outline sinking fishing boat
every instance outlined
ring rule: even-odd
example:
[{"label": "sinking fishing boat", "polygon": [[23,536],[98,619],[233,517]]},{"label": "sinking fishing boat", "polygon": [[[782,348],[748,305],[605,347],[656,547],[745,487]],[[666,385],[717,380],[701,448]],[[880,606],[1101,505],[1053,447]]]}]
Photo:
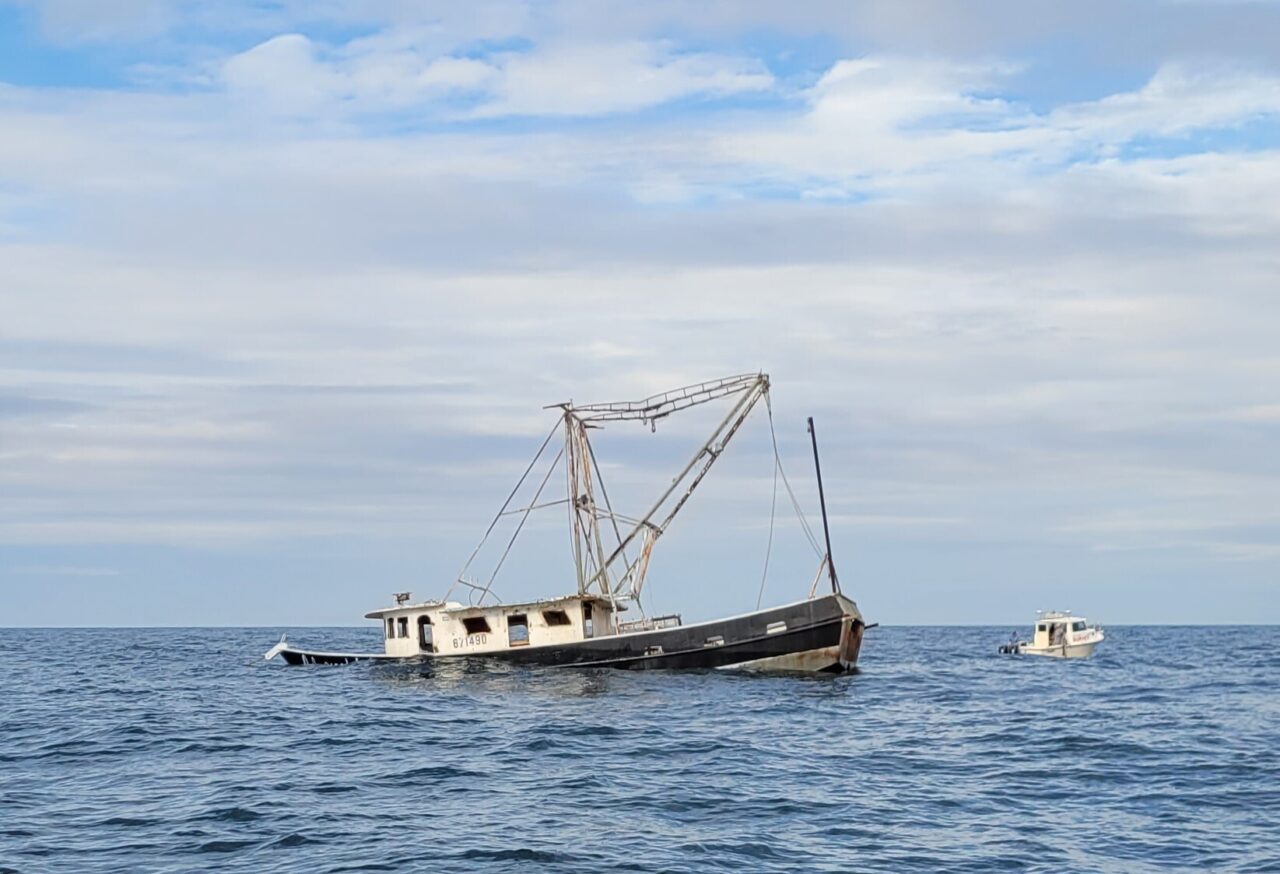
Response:
[{"label": "sinking fishing boat", "polygon": [[1001,645],[999,651],[1003,654],[1023,654],[1062,658],[1084,658],[1090,656],[1105,636],[1100,627],[1090,626],[1086,618],[1074,616],[1070,611],[1038,611],[1032,641],[1019,640],[1015,634],[1008,643]]},{"label": "sinking fishing boat", "polygon": [[[833,561],[813,418],[808,420],[823,519],[823,550],[806,523],[784,474],[774,437],[775,472],[781,474],[803,528],[820,561],[806,599],[706,622],[685,624],[679,614],[647,616],[641,601],[652,550],[755,407],[763,400],[769,408],[769,376],[759,372],[690,385],[638,401],[580,405],[561,403],[556,423],[443,599],[412,602],[411,593],[397,593],[392,604],[365,614],[380,623],[385,643],[383,654],[298,650],[284,638],[265,655],[268,660],[279,656],[289,664],[341,664],[365,660],[424,660],[479,658],[547,666],[602,666],[633,669],[738,668],[761,670],[842,672],[855,667],[866,625],[855,602],[842,594]],[[613,422],[636,421],[650,426],[681,410],[722,399],[732,404],[729,412],[642,517],[632,518],[613,511],[588,434]],[[574,593],[521,603],[500,603],[492,585],[531,512],[551,506],[567,507],[577,585]],[[516,528],[486,582],[468,577],[468,570],[501,520],[516,516]],[[543,500],[543,493],[554,472],[563,466],[568,490],[561,500]],[[529,480],[558,434],[564,440],[541,479]],[[538,485],[525,506],[512,506],[528,482]],[[817,592],[825,577],[830,592]]]}]

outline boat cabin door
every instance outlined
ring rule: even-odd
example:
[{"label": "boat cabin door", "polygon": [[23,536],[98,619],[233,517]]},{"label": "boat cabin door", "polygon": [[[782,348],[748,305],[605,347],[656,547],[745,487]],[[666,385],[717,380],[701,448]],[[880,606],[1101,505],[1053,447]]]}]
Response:
[{"label": "boat cabin door", "polygon": [[1059,646],[1065,644],[1067,624],[1064,622],[1055,622],[1051,624],[1049,634],[1049,646]]},{"label": "boat cabin door", "polygon": [[430,617],[426,615],[421,615],[418,619],[418,627],[419,647],[420,651],[429,653],[434,651],[433,642],[433,630]]}]

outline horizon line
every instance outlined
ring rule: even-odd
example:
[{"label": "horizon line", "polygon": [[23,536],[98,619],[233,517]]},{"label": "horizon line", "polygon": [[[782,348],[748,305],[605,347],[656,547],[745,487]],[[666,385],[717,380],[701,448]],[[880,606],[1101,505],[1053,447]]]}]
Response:
[{"label": "horizon line", "polygon": [[[207,625],[56,625],[52,626],[24,625],[0,626],[0,631],[17,630],[157,630],[225,629],[243,630],[256,629],[356,629],[373,628],[371,624],[353,625],[265,624],[249,625],[211,624]],[[1280,627],[1280,622],[1148,622],[1144,623],[1107,623],[1104,627],[1110,628],[1131,627],[1187,627],[1191,628],[1208,627]],[[987,628],[1026,624],[1025,622],[961,623],[911,623],[877,622],[876,627],[907,628]]]}]

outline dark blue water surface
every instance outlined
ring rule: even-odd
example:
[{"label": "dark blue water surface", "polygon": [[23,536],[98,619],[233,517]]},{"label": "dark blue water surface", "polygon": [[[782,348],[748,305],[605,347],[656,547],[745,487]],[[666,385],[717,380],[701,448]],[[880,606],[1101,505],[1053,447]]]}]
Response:
[{"label": "dark blue water surface", "polygon": [[[1280,871],[1280,627],[1115,627],[1094,659],[1075,662],[997,656],[995,649],[1010,629],[894,627],[869,631],[858,675],[823,677],[506,668],[486,665],[290,667],[261,660],[279,633],[264,629],[0,630],[0,869],[18,871],[594,871],[1225,870]],[[341,649],[379,649],[378,630],[306,629],[290,634],[301,645]]]}]

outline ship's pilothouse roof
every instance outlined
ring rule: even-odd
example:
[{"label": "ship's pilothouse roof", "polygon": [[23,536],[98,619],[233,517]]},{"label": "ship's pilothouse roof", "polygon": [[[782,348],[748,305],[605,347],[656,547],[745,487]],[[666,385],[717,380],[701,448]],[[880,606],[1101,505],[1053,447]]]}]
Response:
[{"label": "ship's pilothouse roof", "polygon": [[[412,604],[400,604],[371,611],[364,616],[368,619],[376,619],[410,613],[420,613],[426,611],[456,614],[475,614],[501,612],[506,613],[540,609],[549,606],[571,602],[591,602],[612,604],[612,600],[594,593],[582,594],[571,594],[525,602],[481,605],[470,605],[455,601],[430,600]],[[619,611],[625,609],[620,598],[617,603]]]}]

